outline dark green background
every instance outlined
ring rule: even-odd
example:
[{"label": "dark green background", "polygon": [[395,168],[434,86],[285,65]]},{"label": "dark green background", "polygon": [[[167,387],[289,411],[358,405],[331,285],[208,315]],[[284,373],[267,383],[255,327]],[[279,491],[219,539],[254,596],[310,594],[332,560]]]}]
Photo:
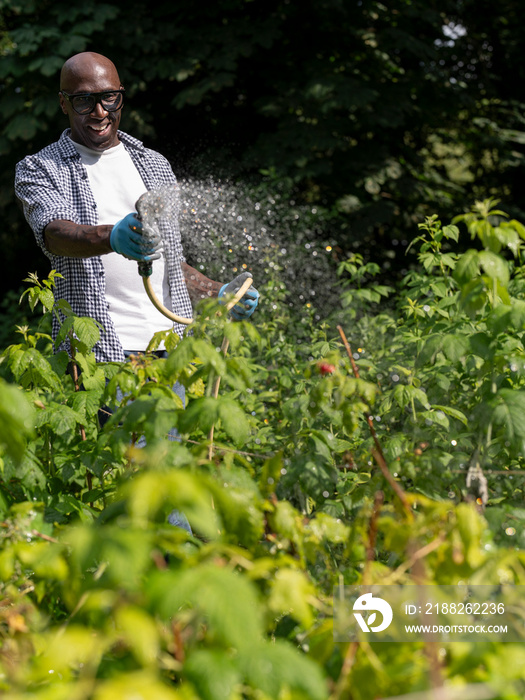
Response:
[{"label": "dark green background", "polygon": [[342,252],[356,246],[378,258],[396,240],[410,240],[417,232],[417,223],[434,212],[444,219],[470,207],[474,200],[492,195],[501,199],[505,210],[523,220],[525,70],[521,49],[521,4],[516,1],[461,0],[395,0],[383,3],[367,0],[218,0],[212,3],[121,0],[102,3],[39,2],[8,0],[0,3],[1,49],[0,74],[1,232],[4,289],[17,289],[28,271],[49,269],[13,199],[14,163],[57,138],[67,125],[57,101],[59,71],[65,59],[78,51],[91,50],[106,54],[116,63],[128,93],[122,127],[169,157],[177,176],[215,174],[289,199],[318,208],[320,237],[328,230]]}]

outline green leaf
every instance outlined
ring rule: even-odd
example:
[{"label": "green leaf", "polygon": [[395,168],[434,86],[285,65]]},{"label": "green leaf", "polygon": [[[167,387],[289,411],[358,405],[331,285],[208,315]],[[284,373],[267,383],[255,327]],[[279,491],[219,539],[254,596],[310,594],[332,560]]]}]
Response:
[{"label": "green leaf", "polygon": [[470,351],[474,354],[484,359],[489,359],[493,357],[494,352],[491,346],[492,341],[492,337],[482,331],[471,335],[468,339]]},{"label": "green leaf", "polygon": [[122,637],[124,641],[131,649],[135,657],[142,667],[150,666],[155,667],[157,663],[160,646],[159,633],[154,620],[142,609],[138,607],[130,605],[125,605],[116,611],[114,619],[116,631]]},{"label": "green leaf", "polygon": [[520,222],[514,219],[513,219],[508,222],[507,223],[508,226],[512,226],[514,229],[518,234],[521,239],[525,240],[525,225],[524,225]]},{"label": "green leaf", "polygon": [[459,229],[457,226],[450,224],[452,225],[447,225],[442,228],[443,233],[445,238],[453,240],[457,242],[459,237]]},{"label": "green leaf", "polygon": [[255,586],[240,574],[232,570],[204,563],[197,567],[186,569],[179,572],[167,571],[154,572],[150,575],[145,588],[150,607],[165,620],[176,618],[180,611],[188,608],[200,614],[206,622],[208,633],[220,644],[240,651],[247,648],[251,648],[262,641],[263,637],[262,611]]},{"label": "green leaf", "polygon": [[416,359],[416,366],[421,367],[426,365],[435,363],[437,355],[441,350],[443,338],[441,334],[437,334],[427,337]]},{"label": "green leaf", "polygon": [[468,420],[464,413],[459,410],[449,406],[441,405],[434,404],[432,407],[433,409],[441,411],[449,416],[458,420],[467,426],[468,424]]},{"label": "green leaf", "polygon": [[[95,695],[93,695],[94,700],[114,700],[118,698],[122,700],[127,699],[145,700],[150,698],[156,700],[180,700],[179,692],[160,680],[157,673],[152,671],[136,671],[126,670],[109,679],[103,679],[97,681]],[[48,697],[54,700],[67,700],[73,696],[74,690],[70,690],[68,695],[58,697],[58,690],[53,687],[53,695]],[[78,687],[78,682],[74,687]]]},{"label": "green leaf", "polygon": [[314,586],[302,571],[284,567],[277,570],[272,579],[268,604],[271,610],[278,616],[289,614],[307,628],[312,624],[314,618],[311,603],[315,590]]},{"label": "green leaf", "polygon": [[513,299],[509,316],[510,327],[518,331],[521,331],[525,329],[525,301],[518,299]]},{"label": "green leaf", "polygon": [[86,663],[97,667],[102,655],[110,645],[110,638],[103,635],[93,635],[93,630],[75,624],[65,627],[59,636],[55,630],[47,630],[41,639],[42,645],[42,652],[39,656],[34,671],[34,677],[48,680],[51,671],[61,675],[61,679],[70,680],[74,674],[74,670]]},{"label": "green leaf", "polygon": [[473,317],[483,309],[487,303],[488,297],[485,281],[486,277],[476,277],[467,283],[463,284],[461,291],[461,305],[470,316]]},{"label": "green leaf", "polygon": [[439,410],[430,410],[421,412],[420,416],[426,420],[436,424],[448,430],[449,428],[449,421],[445,413]]},{"label": "green leaf", "polygon": [[80,415],[86,418],[90,418],[96,415],[100,406],[100,392],[95,390],[91,390],[89,391],[81,391],[75,392],[72,397],[70,403],[73,410]]},{"label": "green leaf", "polygon": [[18,559],[27,567],[33,570],[35,576],[41,578],[54,580],[58,581],[65,580],[69,574],[69,570],[63,555],[63,547],[54,543],[39,541],[30,543],[25,542],[17,543],[15,550]]},{"label": "green leaf", "polygon": [[16,461],[20,461],[25,452],[27,440],[32,437],[35,417],[35,409],[31,406],[23,392],[18,388],[0,379],[0,443],[5,451]]},{"label": "green leaf", "polygon": [[221,480],[220,484],[213,482],[209,485],[213,496],[213,501],[218,514],[222,520],[223,526],[222,531],[224,536],[233,541],[234,544],[241,544],[246,547],[254,546],[261,539],[264,529],[263,513],[255,491],[236,488],[232,488]]},{"label": "green leaf", "polygon": [[242,679],[241,672],[232,659],[230,654],[225,651],[213,649],[198,649],[190,654],[184,665],[184,676],[188,678],[197,691],[199,696],[203,700],[229,700],[238,697]]},{"label": "green leaf", "polygon": [[[129,483],[124,491],[127,511],[134,525],[145,528],[149,521],[163,519],[175,508],[184,513],[190,522],[193,529],[210,539],[217,537],[221,525],[216,512],[212,506],[212,495],[211,490],[216,488],[215,481],[211,484],[203,477],[190,474],[182,469],[173,468],[166,472],[146,472],[136,476],[133,482]],[[188,457],[182,447],[178,446],[179,450],[183,450],[183,456]]]},{"label": "green leaf", "polygon": [[217,399],[210,397],[203,397],[191,401],[186,409],[181,413],[179,421],[179,427],[182,432],[189,433],[198,428],[207,433],[216,422],[219,416],[219,403]]},{"label": "green leaf", "polygon": [[492,419],[496,425],[502,426],[508,439],[515,443],[522,443],[525,439],[525,391],[514,390],[504,388],[499,390],[494,398],[490,402],[492,409]]},{"label": "green leaf", "polygon": [[457,506],[456,513],[457,526],[464,548],[465,558],[470,566],[474,568],[478,567],[484,558],[484,554],[480,544],[484,526],[483,520],[472,504],[461,503]]},{"label": "green leaf", "polygon": [[314,660],[307,657],[285,641],[278,639],[271,644],[265,644],[242,654],[238,662],[243,669],[249,685],[263,693],[269,698],[283,697],[287,690],[291,697],[303,698],[307,700],[325,700],[328,696],[328,689],[319,666]]},{"label": "green leaf", "polygon": [[248,437],[249,431],[249,425],[245,413],[240,404],[232,399],[219,397],[217,410],[222,426],[225,431],[232,439],[236,445],[241,445],[245,443]]},{"label": "green leaf", "polygon": [[282,453],[280,452],[264,461],[259,481],[258,484],[262,494],[267,495],[274,492],[277,484],[281,476],[281,472],[284,466]]},{"label": "green leaf", "polygon": [[470,249],[460,256],[456,264],[453,274],[453,278],[462,286],[478,276],[480,267],[479,252],[472,249]]},{"label": "green leaf", "polygon": [[[335,544],[342,544],[347,541],[349,534],[349,530],[348,526],[339,520],[325,513],[318,513],[314,518],[310,519],[308,523],[305,527],[305,533],[310,541],[314,542],[315,546],[319,546],[323,541]],[[364,483],[368,483],[368,475],[365,475]],[[357,478],[361,478],[364,475],[353,475]]]},{"label": "green leaf", "polygon": [[98,340],[100,339],[100,335],[99,324],[91,318],[85,317],[74,317],[73,326],[74,332],[84,349],[84,352],[90,351]]},{"label": "green leaf", "polygon": [[269,516],[274,531],[282,535],[288,539],[296,543],[302,541],[302,518],[300,513],[287,501],[278,501],[273,512]]},{"label": "green leaf", "polygon": [[60,377],[65,376],[70,360],[70,359],[66,351],[60,351],[62,352],[55,353],[47,357],[47,359],[53,372]]},{"label": "green leaf", "polygon": [[385,443],[384,450],[385,456],[388,462],[391,462],[405,454],[408,450],[413,450],[413,443],[406,435],[396,435],[395,436],[388,438]]},{"label": "green leaf", "polygon": [[507,261],[500,256],[490,251],[480,251],[478,258],[482,268],[489,277],[493,279],[497,279],[505,288],[507,286],[510,278],[509,267]]},{"label": "green leaf", "polygon": [[525,327],[525,301],[513,299],[511,305],[506,305],[502,304],[493,309],[487,317],[487,326],[496,334],[509,332],[511,330],[522,331]]},{"label": "green leaf", "polygon": [[84,419],[82,415],[68,406],[63,404],[58,404],[51,402],[46,408],[37,414],[37,425],[42,426],[47,425],[57,434],[65,437],[71,440],[77,432],[77,427],[82,424]]},{"label": "green leaf", "polygon": [[518,234],[514,227],[510,226],[508,222],[504,222],[499,226],[495,227],[494,234],[501,244],[505,247],[510,249],[515,256],[517,254],[520,243],[520,239]]},{"label": "green leaf", "polygon": [[426,408],[430,408],[427,396],[422,390],[410,385],[398,385],[394,390],[394,397],[400,408],[404,408],[413,401],[417,401]]},{"label": "green leaf", "polygon": [[13,354],[10,363],[11,370],[16,379],[20,382],[23,387],[28,387],[32,385],[41,385],[52,389],[57,392],[61,390],[61,383],[57,375],[53,370],[48,360],[40,351],[35,348],[31,348],[24,350],[20,350]]},{"label": "green leaf", "polygon": [[441,348],[446,358],[452,362],[457,362],[462,359],[468,354],[469,346],[468,337],[456,334],[445,334],[442,338]]},{"label": "green leaf", "polygon": [[[68,530],[65,541],[71,551],[71,558],[74,569],[80,571],[95,570],[104,562],[97,579],[97,587],[134,592],[142,589],[144,578],[150,566],[152,545],[151,533],[143,528],[129,526],[129,521],[127,527],[107,523],[102,530],[88,525],[78,526]],[[73,597],[93,588],[93,580],[86,577],[71,577],[70,581],[71,589],[67,594]],[[88,509],[85,504],[72,502],[63,506],[75,510]],[[57,509],[62,507],[62,499],[56,503]]]},{"label": "green leaf", "polygon": [[325,440],[320,439],[319,437],[312,432],[310,435],[309,441],[313,444],[313,451],[321,461],[332,463],[332,454],[330,449]]},{"label": "green leaf", "polygon": [[40,126],[37,118],[31,114],[23,113],[16,116],[16,117],[9,121],[5,127],[4,132],[8,139],[13,141],[17,139],[28,141],[34,137]]}]

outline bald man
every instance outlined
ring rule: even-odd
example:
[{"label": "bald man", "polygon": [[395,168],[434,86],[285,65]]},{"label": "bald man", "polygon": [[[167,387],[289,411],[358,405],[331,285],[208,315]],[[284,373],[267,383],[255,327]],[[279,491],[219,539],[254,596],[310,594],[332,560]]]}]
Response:
[{"label": "bald man", "polygon": [[[145,248],[140,236],[141,226],[135,211],[135,203],[145,191],[176,184],[176,179],[169,163],[162,155],[145,147],[140,141],[119,130],[125,91],[115,66],[107,57],[91,52],[76,54],[66,61],[61,71],[59,99],[61,109],[68,118],[69,126],[57,141],[36,154],[24,158],[16,167],[15,190],[39,245],[62,277],[57,279],[54,298],[67,300],[77,316],[90,316],[102,327],[101,336],[94,349],[97,361],[122,361],[128,355],[146,350],[152,334],[171,325],[149,302],[137,270],[137,262],[158,259],[153,268],[152,283],[154,291],[165,307],[182,317],[192,318],[192,302],[206,296],[219,296],[226,285],[207,278],[185,262],[177,220],[173,221],[162,235],[163,250],[159,251],[159,243],[152,242]],[[242,318],[248,318],[257,305],[258,292],[252,288],[235,308]],[[55,338],[59,328],[59,320],[53,317],[53,334]],[[184,327],[174,323],[174,330],[181,335]]]}]

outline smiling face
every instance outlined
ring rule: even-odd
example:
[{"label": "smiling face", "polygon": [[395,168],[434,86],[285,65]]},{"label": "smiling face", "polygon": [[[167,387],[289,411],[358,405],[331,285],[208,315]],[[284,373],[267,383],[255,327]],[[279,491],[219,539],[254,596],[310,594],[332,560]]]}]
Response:
[{"label": "smiling face", "polygon": [[[61,73],[60,89],[69,94],[118,90],[122,88],[116,67],[110,60],[98,54],[85,52],[72,57],[65,63]],[[102,151],[117,145],[119,141],[117,132],[121,117],[121,109],[115,112],[108,112],[98,102],[91,113],[84,115],[77,114],[68,100],[60,94],[60,103],[62,110],[69,118],[72,140],[91,149]]]}]

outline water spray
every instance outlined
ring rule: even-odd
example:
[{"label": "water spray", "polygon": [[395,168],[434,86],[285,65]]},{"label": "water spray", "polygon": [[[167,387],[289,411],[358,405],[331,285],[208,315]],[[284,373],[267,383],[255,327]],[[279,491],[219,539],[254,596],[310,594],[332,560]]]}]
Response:
[{"label": "water spray", "polygon": [[[165,186],[158,189],[145,192],[136,203],[136,208],[143,227],[142,235],[145,242],[156,244],[162,239],[162,232],[159,223],[159,218],[174,218],[178,213],[178,192],[176,186]],[[142,278],[145,290],[150,300],[157,310],[169,319],[177,323],[188,325],[192,323],[193,319],[181,317],[165,307],[154,293],[151,282],[153,260],[138,263],[138,271]],[[226,312],[234,307],[242,298],[254,281],[250,273],[244,273],[245,279],[238,290],[234,279],[225,289],[225,296],[234,295],[225,305]],[[212,396],[217,399],[221,379],[219,374],[215,379],[212,389]],[[213,440],[214,428],[212,424],[208,437],[210,445],[208,455],[210,461],[213,455]],[[225,335],[222,342],[221,351],[224,357],[228,353],[229,342]]]},{"label": "water spray", "polygon": [[[145,192],[136,203],[136,208],[143,227],[142,235],[145,242],[152,243],[162,239],[162,233],[159,223],[159,218],[174,218],[178,212],[177,186],[168,185],[158,189]],[[138,271],[142,278],[145,290],[150,300],[157,310],[172,321],[185,325],[191,324],[193,319],[179,316],[165,307],[158,298],[152,288],[151,279],[153,261],[138,262]],[[228,297],[230,293],[234,296],[226,303],[226,312],[234,307],[242,298],[254,281],[248,272],[248,275],[238,290],[228,288],[224,291]]]}]

